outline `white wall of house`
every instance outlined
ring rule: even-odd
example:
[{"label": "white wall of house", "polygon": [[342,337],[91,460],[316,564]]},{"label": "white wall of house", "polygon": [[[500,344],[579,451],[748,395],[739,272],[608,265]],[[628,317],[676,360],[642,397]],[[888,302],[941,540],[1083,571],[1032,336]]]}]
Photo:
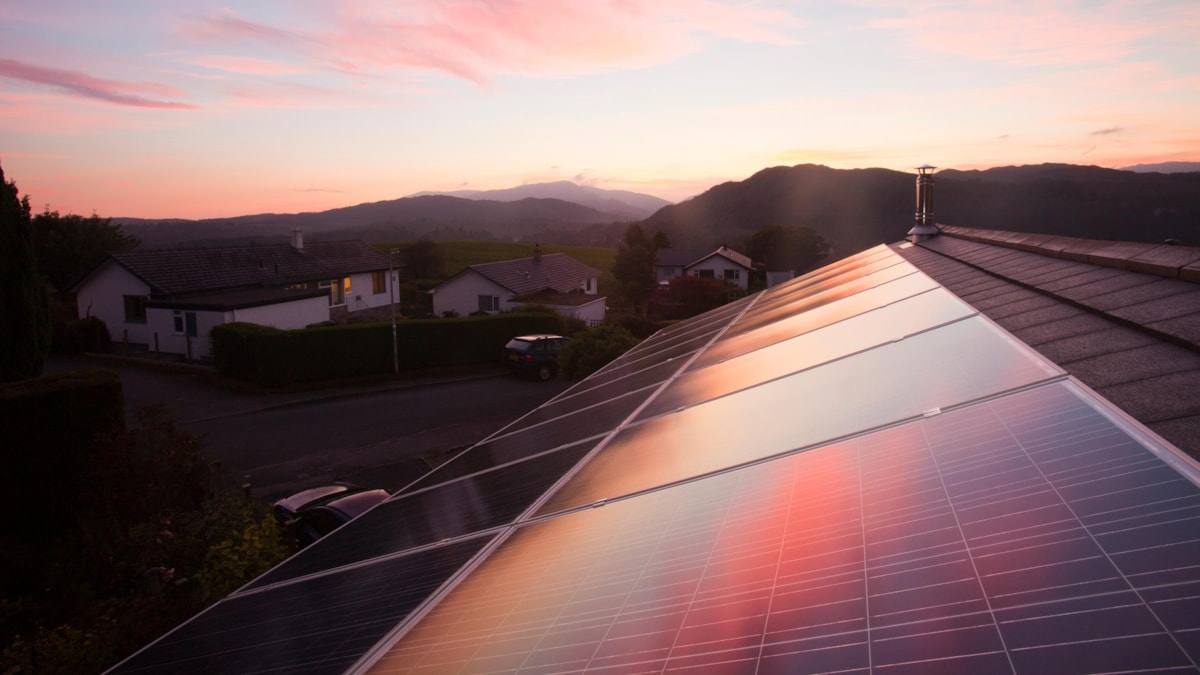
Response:
[{"label": "white wall of house", "polygon": [[[211,343],[210,332],[213,327],[224,323],[224,313],[220,311],[180,310],[184,328],[180,331],[175,330],[175,310],[168,308],[151,308],[147,309],[148,325],[153,332],[147,346],[151,351],[157,350],[162,353],[189,356],[191,360],[198,360],[211,356]],[[186,313],[195,314],[196,336],[187,335]]]},{"label": "white wall of house", "polygon": [[329,300],[324,296],[294,300],[289,302],[225,311],[224,322],[247,322],[282,329],[297,329],[329,320]]},{"label": "white wall of house", "polygon": [[152,345],[153,329],[149,323],[149,317],[144,321],[126,321],[124,295],[147,297],[151,291],[148,286],[119,265],[110,260],[99,267],[84,284],[79,287],[77,294],[77,308],[80,318],[95,317],[104,321],[115,344],[127,339],[129,343]]},{"label": "white wall of house", "polygon": [[[398,301],[398,289],[394,272],[388,280],[388,271],[383,272],[385,282],[380,292],[375,292],[373,281],[373,274],[369,272],[350,275],[351,287],[346,294],[346,305],[349,312],[359,311],[388,305],[390,296]],[[392,295],[389,296],[388,283],[392,285]]]},{"label": "white wall of house", "polygon": [[462,317],[480,310],[480,295],[495,298],[498,304],[495,311],[507,311],[521,304],[510,302],[511,292],[471,269],[467,270],[438,286],[432,294],[433,315],[440,317],[450,310]]},{"label": "white wall of house", "polygon": [[[687,268],[687,274],[691,276],[698,276],[702,277],[709,276],[719,281],[726,281],[743,289],[748,287],[749,271],[742,266],[722,256],[713,255]],[[727,276],[727,271],[735,277]]]},{"label": "white wall of house", "polygon": [[679,266],[656,266],[656,282],[660,283],[667,282],[675,278],[684,274],[683,268]]},{"label": "white wall of house", "polygon": [[606,317],[606,298],[601,297],[596,300],[582,305],[574,306],[553,306],[559,313],[569,318],[575,318],[583,321],[589,326],[602,324]]}]

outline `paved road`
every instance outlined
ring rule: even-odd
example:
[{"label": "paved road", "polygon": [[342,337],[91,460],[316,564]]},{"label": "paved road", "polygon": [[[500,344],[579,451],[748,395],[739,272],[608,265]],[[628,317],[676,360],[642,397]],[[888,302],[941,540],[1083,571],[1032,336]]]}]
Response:
[{"label": "paved road", "polygon": [[182,427],[205,438],[206,451],[249,483],[255,492],[269,498],[334,479],[397,490],[428,467],[425,458],[437,457],[480,441],[569,387],[569,382],[540,382],[507,376],[503,371],[487,368],[439,374],[418,379],[305,391],[257,393],[233,390],[215,385],[197,369],[161,372],[130,362],[89,357],[55,357],[47,366],[48,373],[91,367],[110,367],[120,374],[130,418],[140,406],[161,402],[169,407]]}]

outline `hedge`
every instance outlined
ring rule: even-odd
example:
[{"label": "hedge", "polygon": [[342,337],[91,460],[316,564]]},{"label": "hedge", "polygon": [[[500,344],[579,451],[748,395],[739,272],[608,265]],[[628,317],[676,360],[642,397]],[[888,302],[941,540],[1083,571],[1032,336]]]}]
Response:
[{"label": "hedge", "polygon": [[[386,322],[285,330],[244,323],[232,323],[214,327],[211,333],[214,363],[220,375],[266,387],[276,387],[330,380],[392,374],[393,368],[391,323]],[[498,361],[505,343],[514,336],[532,333],[566,333],[570,327],[561,316],[538,313],[515,312],[496,315],[448,319],[405,320],[396,324],[397,359],[399,370],[406,372],[434,368],[483,364]]]}]

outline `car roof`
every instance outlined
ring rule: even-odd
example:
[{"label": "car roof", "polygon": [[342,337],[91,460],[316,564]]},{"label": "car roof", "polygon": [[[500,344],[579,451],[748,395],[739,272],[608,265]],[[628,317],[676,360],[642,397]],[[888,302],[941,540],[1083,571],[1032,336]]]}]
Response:
[{"label": "car roof", "polygon": [[351,518],[357,517],[377,504],[385,500],[390,495],[386,490],[380,489],[360,491],[331,501],[323,505],[324,507],[334,509]]},{"label": "car roof", "polygon": [[531,334],[529,335],[519,336],[512,339],[516,340],[533,341],[544,339],[559,339],[564,337],[556,334]]},{"label": "car roof", "polygon": [[294,513],[307,506],[334,498],[335,496],[349,491],[362,489],[346,483],[336,483],[307,489],[275,502],[275,507]]}]

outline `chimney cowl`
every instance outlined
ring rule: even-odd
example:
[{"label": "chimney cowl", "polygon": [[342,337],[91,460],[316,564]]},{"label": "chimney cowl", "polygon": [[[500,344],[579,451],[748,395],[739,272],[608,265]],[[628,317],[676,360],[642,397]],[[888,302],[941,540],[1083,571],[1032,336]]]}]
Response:
[{"label": "chimney cowl", "polygon": [[933,203],[933,191],[934,181],[933,172],[937,167],[926,164],[917,167],[915,224],[907,233],[908,238],[914,243],[928,239],[935,236],[940,232],[934,220]]},{"label": "chimney cowl", "polygon": [[533,262],[540,262],[542,258],[542,252],[539,244],[535,244],[533,256]]}]

